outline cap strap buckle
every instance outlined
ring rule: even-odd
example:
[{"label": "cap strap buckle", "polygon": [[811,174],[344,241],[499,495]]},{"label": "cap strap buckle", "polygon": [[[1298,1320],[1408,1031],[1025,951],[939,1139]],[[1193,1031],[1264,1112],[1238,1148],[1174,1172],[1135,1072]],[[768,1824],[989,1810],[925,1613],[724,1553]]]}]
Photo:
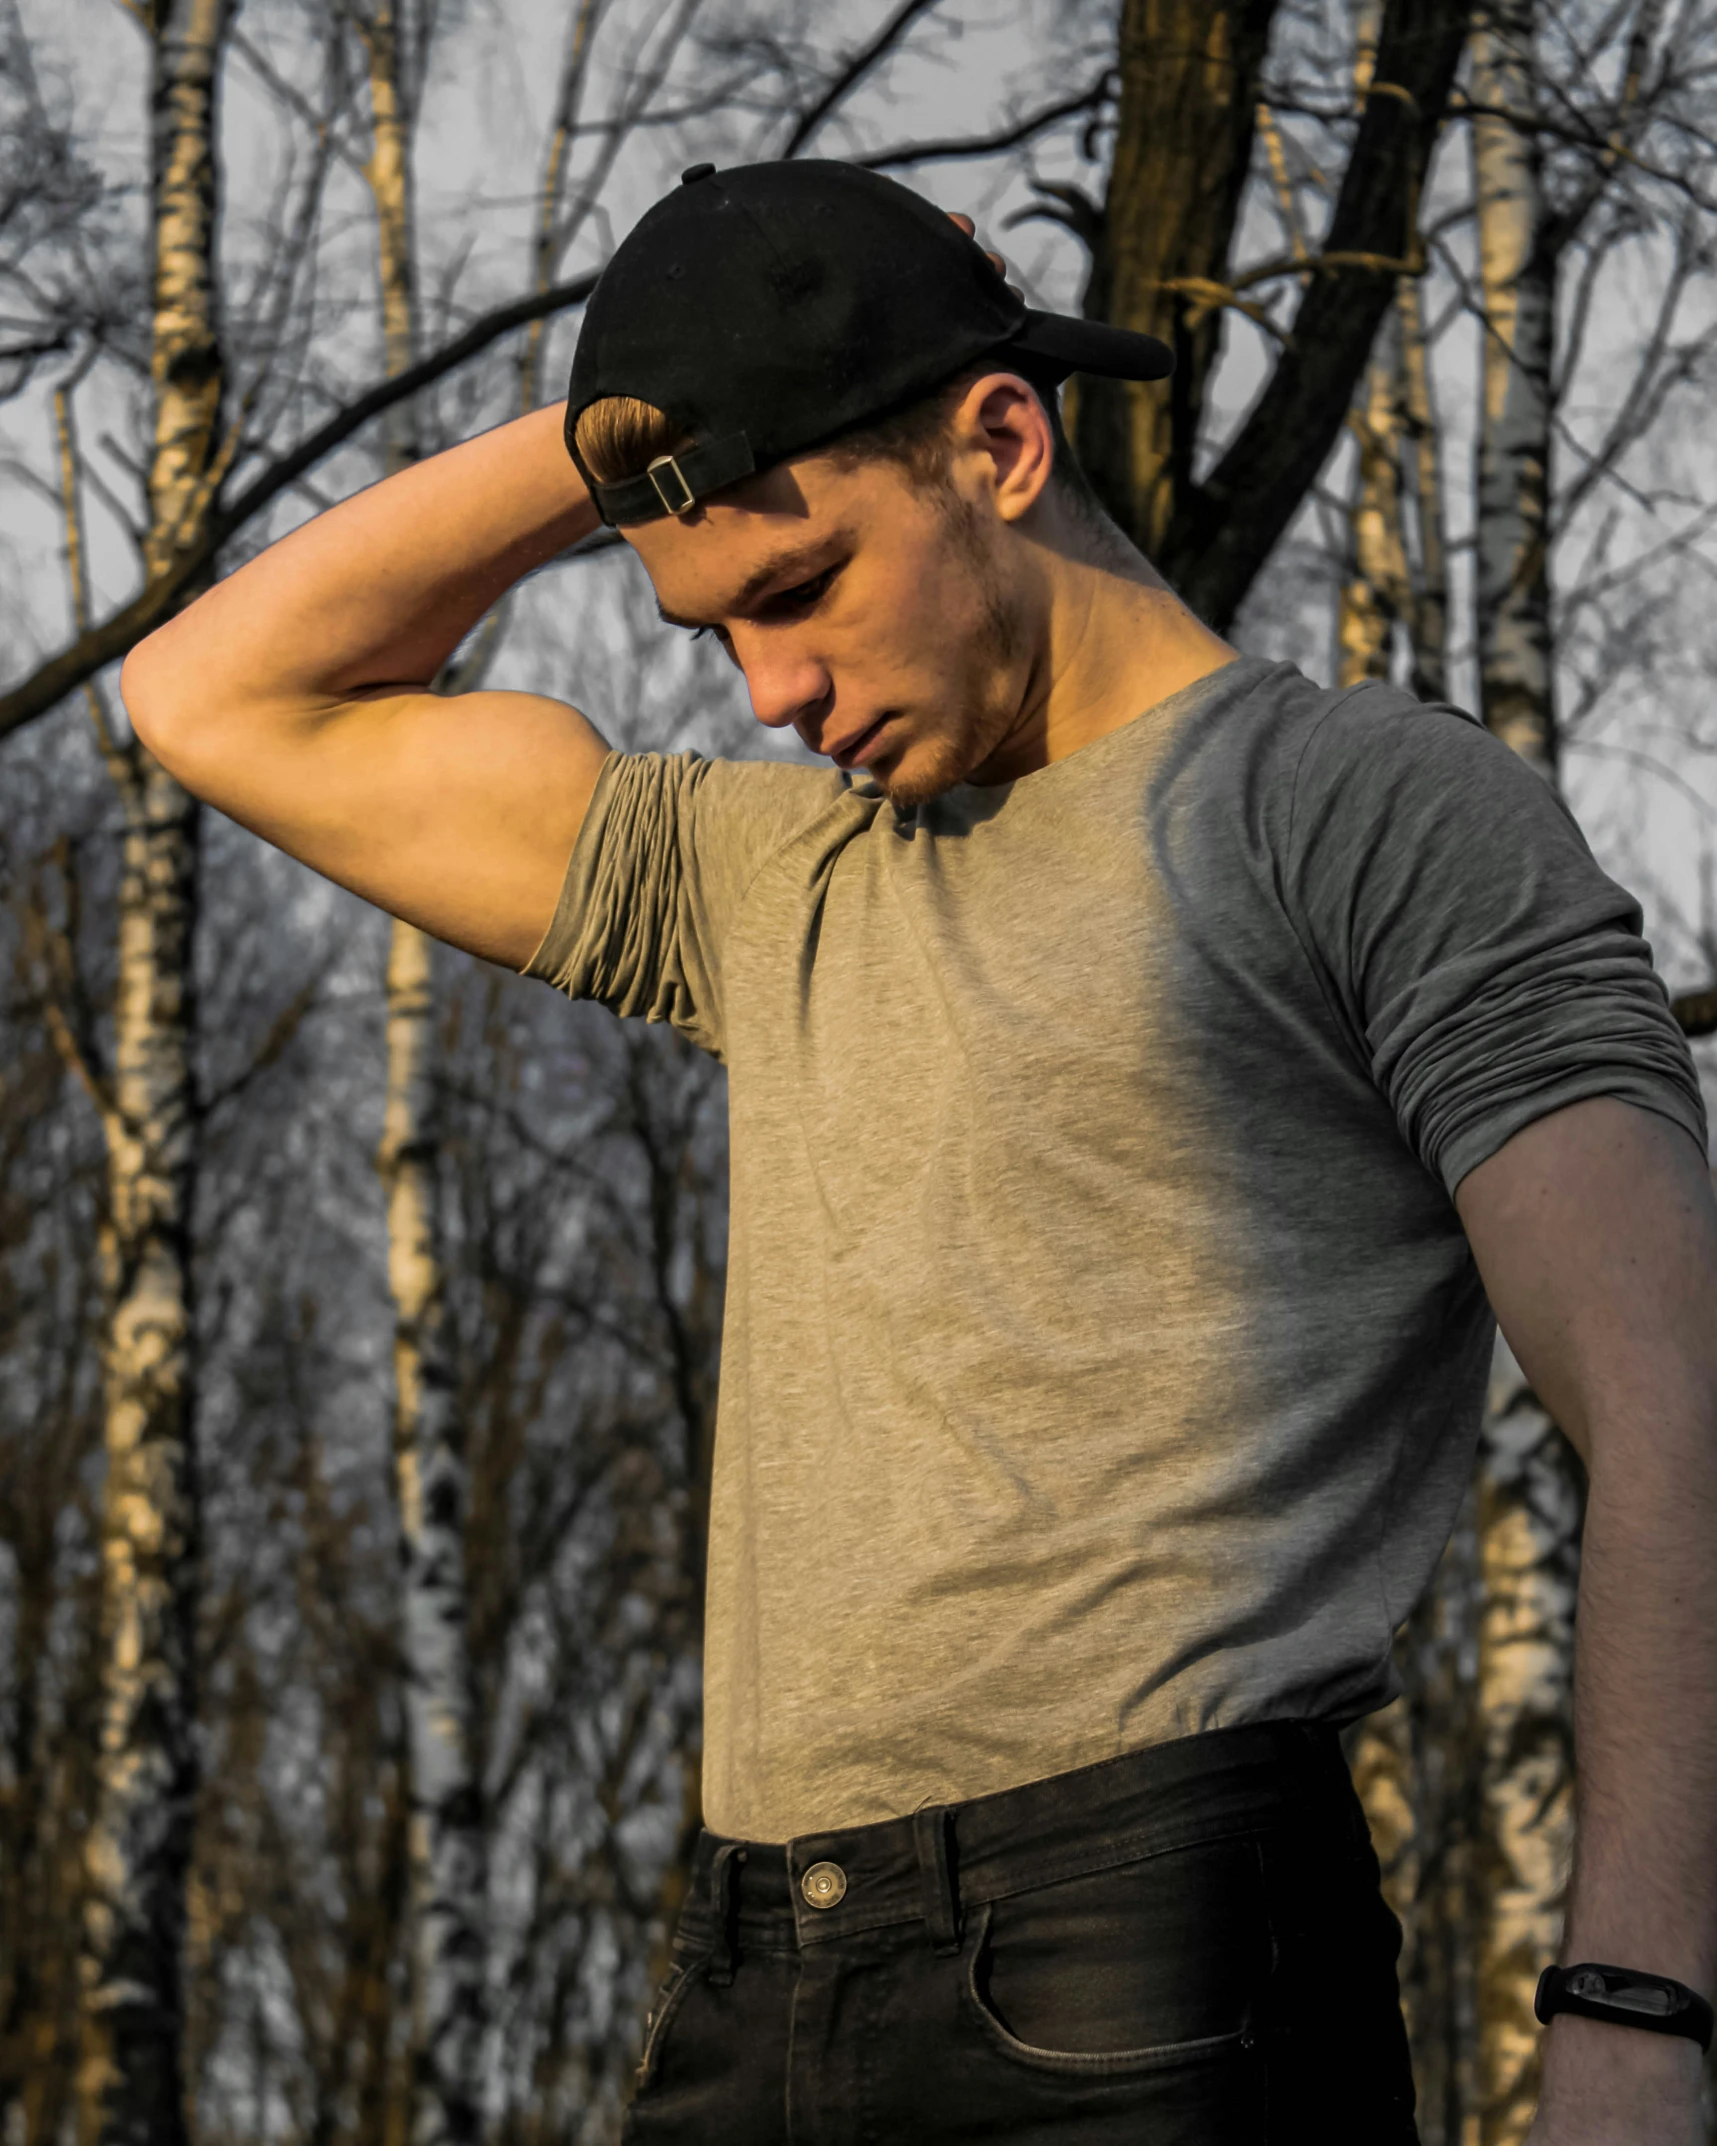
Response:
[{"label": "cap strap buckle", "polygon": [[[687,515],[696,504],[696,496],[674,454],[664,454],[655,458],[647,465],[645,473],[665,511],[677,517]],[[668,471],[682,496],[677,499],[671,496],[661,474]]]},{"label": "cap strap buckle", "polygon": [[607,485],[586,479],[603,520],[608,526],[624,526],[657,520],[665,514],[680,518],[689,515],[704,497],[753,473],[756,463],[747,434],[740,431],[656,457],[643,472]]}]

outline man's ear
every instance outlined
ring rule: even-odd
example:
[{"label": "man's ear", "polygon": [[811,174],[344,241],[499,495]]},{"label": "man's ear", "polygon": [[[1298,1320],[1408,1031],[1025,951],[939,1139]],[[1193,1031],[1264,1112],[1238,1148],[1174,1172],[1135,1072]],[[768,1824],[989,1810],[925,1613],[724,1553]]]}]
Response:
[{"label": "man's ear", "polygon": [[988,481],[997,511],[1005,521],[1018,521],[1041,496],[1053,468],[1055,445],[1051,424],[1036,393],[1022,377],[1009,373],[987,374],[971,384],[954,415],[953,428],[957,445],[984,457],[989,465]]}]

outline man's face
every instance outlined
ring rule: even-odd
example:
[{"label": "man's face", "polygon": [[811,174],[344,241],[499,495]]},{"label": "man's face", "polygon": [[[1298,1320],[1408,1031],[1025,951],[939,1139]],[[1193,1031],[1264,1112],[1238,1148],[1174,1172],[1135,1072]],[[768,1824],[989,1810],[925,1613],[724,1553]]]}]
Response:
[{"label": "man's face", "polygon": [[773,728],[792,724],[808,747],[846,768],[866,768],[901,805],[919,802],[983,769],[1019,722],[1031,680],[1032,600],[1010,565],[1001,523],[956,488],[919,488],[904,470],[886,461],[846,467],[829,455],[812,455],[766,472],[682,521],[664,519],[626,532],[651,576],[662,615],[671,623],[715,632],[746,679],[756,717]]}]

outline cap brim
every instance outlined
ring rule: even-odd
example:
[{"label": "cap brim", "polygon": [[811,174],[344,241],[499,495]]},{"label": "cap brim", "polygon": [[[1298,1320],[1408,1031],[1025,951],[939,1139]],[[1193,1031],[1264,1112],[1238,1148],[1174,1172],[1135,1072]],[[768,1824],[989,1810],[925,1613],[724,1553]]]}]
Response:
[{"label": "cap brim", "polygon": [[1168,345],[1152,336],[1082,319],[1029,310],[1021,328],[1010,340],[1010,346],[1059,370],[1061,374],[1080,372],[1140,381],[1166,378],[1174,368],[1174,355]]}]

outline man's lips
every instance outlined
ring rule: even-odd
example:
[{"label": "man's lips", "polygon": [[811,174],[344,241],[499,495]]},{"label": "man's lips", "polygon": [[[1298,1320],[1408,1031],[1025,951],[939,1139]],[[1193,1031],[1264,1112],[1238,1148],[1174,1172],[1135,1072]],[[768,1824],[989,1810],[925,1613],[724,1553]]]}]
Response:
[{"label": "man's lips", "polygon": [[836,744],[826,745],[823,749],[841,768],[847,769],[859,764],[863,751],[875,743],[890,718],[886,716],[879,719],[864,730]]}]

